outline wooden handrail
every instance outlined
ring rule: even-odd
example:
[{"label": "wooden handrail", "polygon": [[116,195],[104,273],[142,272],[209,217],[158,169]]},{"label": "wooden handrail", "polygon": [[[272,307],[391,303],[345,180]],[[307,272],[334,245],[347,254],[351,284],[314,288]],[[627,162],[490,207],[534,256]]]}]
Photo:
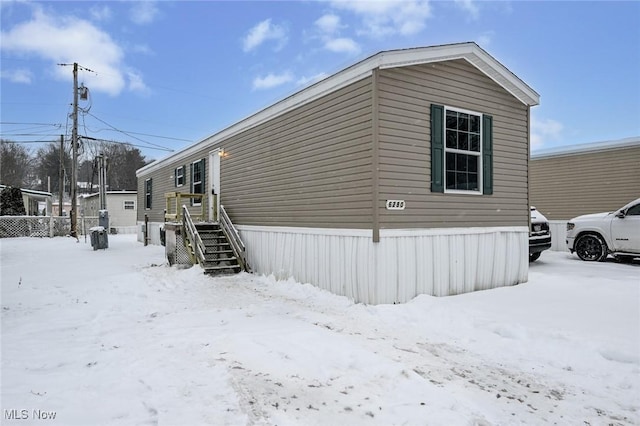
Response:
[{"label": "wooden handrail", "polygon": [[195,262],[193,263],[205,264],[205,247],[203,242],[194,224],[188,209],[186,205],[183,205],[182,208],[183,218],[182,222],[188,239],[194,249],[195,253]]},{"label": "wooden handrail", "polygon": [[[182,199],[192,199],[201,198],[201,211],[200,220],[206,220],[205,211],[206,213],[205,207],[207,204],[207,194],[186,193],[178,192],[169,192],[165,194],[166,205],[165,214],[165,221],[169,220],[179,222],[181,221],[181,205],[183,208]],[[173,202],[172,202],[175,198],[175,213],[172,213]]]},{"label": "wooden handrail", "polygon": [[246,248],[240,237],[239,233],[231,221],[225,210],[223,205],[220,205],[220,211],[219,213],[221,226],[224,233],[231,245],[233,251],[240,265],[245,271],[250,272],[250,268],[246,261]]}]

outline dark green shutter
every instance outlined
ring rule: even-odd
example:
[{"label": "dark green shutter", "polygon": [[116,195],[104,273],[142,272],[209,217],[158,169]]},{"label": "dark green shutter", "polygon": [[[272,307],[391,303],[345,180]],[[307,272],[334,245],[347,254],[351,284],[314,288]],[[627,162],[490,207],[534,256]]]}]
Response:
[{"label": "dark green shutter", "polygon": [[201,193],[206,193],[206,175],[207,177],[206,168],[206,162],[204,157],[201,161]]},{"label": "dark green shutter", "polygon": [[483,194],[489,195],[493,194],[493,151],[492,128],[492,116],[487,115],[483,115],[483,130],[482,128],[483,135],[482,148],[483,170]]},{"label": "dark green shutter", "polygon": [[[190,163],[190,174],[189,178],[190,184],[190,188],[189,192],[192,193],[193,193],[194,189],[194,164],[192,163]],[[193,198],[190,198],[190,205],[193,206],[194,202]]]},{"label": "dark green shutter", "polygon": [[[200,168],[201,178],[201,193],[204,194],[206,193],[206,175],[207,175],[205,171],[206,170],[205,163],[205,158],[203,158],[200,163],[201,164]],[[204,199],[200,197],[199,201],[200,203],[204,203]]]},{"label": "dark green shutter", "polygon": [[145,208],[150,209],[152,208],[152,178],[148,178],[145,184]]},{"label": "dark green shutter", "polygon": [[433,192],[444,192],[444,185],[443,181],[444,175],[444,169],[443,165],[444,161],[444,107],[440,105],[431,104],[431,111],[431,190]]}]

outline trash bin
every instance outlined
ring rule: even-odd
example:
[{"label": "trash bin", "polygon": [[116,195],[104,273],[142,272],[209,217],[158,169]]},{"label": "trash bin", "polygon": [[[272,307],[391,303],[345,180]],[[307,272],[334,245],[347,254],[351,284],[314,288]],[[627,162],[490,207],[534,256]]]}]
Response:
[{"label": "trash bin", "polygon": [[108,248],[108,234],[105,229],[106,228],[100,226],[90,228],[90,234],[91,244],[94,251],[100,249],[104,249]]}]

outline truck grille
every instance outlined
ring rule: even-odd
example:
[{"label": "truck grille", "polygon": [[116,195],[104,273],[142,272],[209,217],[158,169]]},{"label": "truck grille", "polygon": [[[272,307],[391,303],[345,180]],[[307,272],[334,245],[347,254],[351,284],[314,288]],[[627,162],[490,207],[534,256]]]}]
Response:
[{"label": "truck grille", "polygon": [[547,223],[532,223],[531,226],[531,232],[538,235],[547,234],[549,231],[549,224]]}]

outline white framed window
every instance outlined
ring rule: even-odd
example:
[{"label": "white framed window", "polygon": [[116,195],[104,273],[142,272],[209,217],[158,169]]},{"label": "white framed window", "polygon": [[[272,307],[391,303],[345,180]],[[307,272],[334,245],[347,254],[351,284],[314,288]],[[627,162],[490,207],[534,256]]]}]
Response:
[{"label": "white framed window", "polygon": [[133,200],[124,200],[123,205],[124,203],[124,210],[135,210],[135,201]]},{"label": "white framed window", "polygon": [[482,169],[483,165],[482,156],[482,125],[483,117],[481,113],[460,109],[445,107],[444,132],[444,153],[445,157],[444,166],[444,191],[453,193],[457,192],[464,193],[482,194]]},{"label": "white framed window", "polygon": [[179,166],[181,167],[177,167],[174,171],[175,181],[175,186],[178,187],[183,186],[185,183],[185,166]]}]

